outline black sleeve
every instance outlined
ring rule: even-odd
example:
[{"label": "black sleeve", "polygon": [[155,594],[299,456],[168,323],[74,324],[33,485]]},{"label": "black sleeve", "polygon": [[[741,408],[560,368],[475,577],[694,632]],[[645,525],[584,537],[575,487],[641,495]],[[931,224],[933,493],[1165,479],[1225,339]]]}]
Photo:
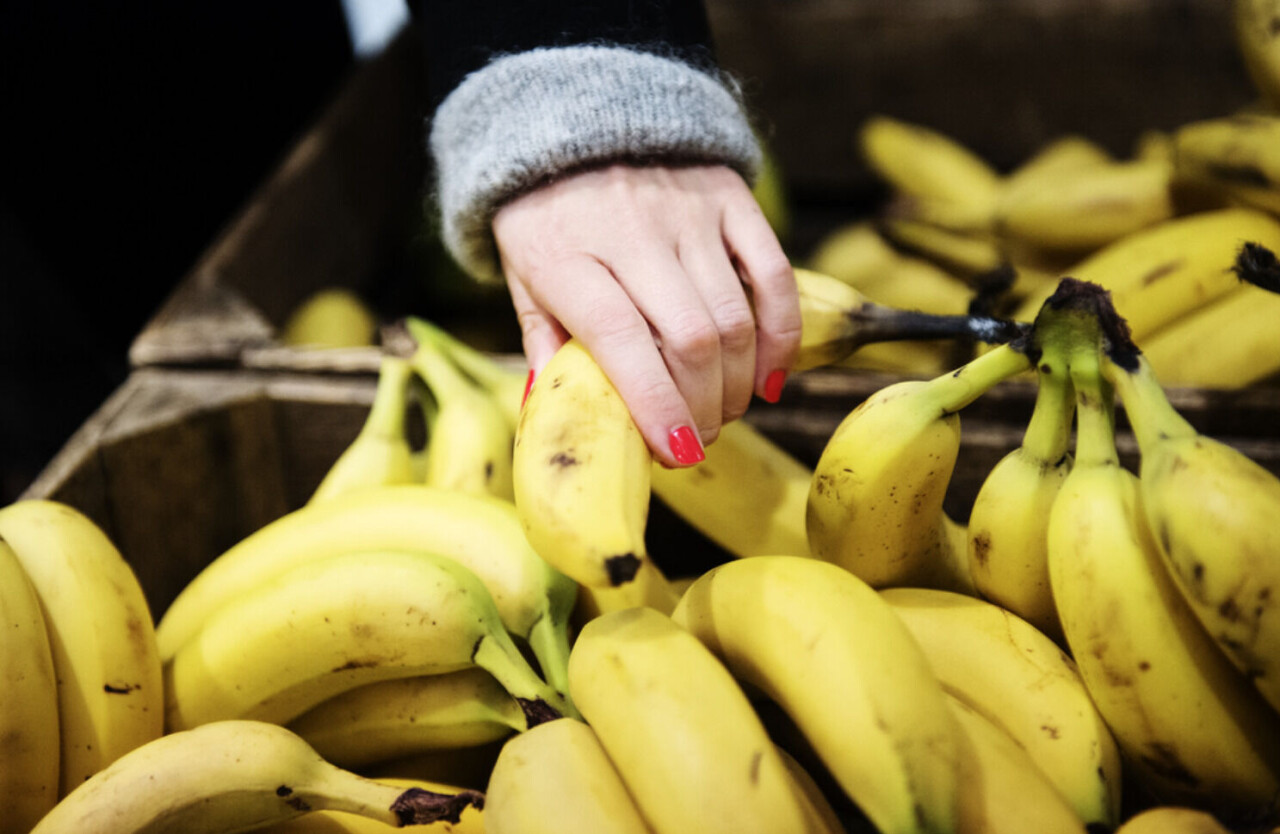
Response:
[{"label": "black sleeve", "polygon": [[715,59],[705,8],[701,0],[409,0],[424,41],[430,113],[467,74],[484,66],[496,54],[520,52],[539,47],[603,43],[619,44],[678,58],[698,67],[714,69]]}]

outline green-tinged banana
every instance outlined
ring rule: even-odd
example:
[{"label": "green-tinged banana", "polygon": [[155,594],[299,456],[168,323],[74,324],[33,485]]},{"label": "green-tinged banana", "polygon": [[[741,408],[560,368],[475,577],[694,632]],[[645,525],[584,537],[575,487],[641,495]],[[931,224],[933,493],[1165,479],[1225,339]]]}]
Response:
[{"label": "green-tinged banana", "polygon": [[864,121],[858,132],[859,147],[865,160],[872,169],[902,195],[926,203],[946,207],[951,227],[986,228],[1002,189],[1001,177],[986,161],[956,141],[931,128],[906,122],[884,115],[875,115]]},{"label": "green-tinged banana", "polygon": [[255,531],[206,566],[180,593],[160,620],[156,634],[162,659],[170,660],[219,609],[282,572],[332,555],[376,549],[430,552],[453,558],[481,579],[494,599],[508,632],[528,641],[547,680],[562,693],[567,685],[565,678],[569,648],[568,623],[577,595],[577,585],[540,558],[528,544],[512,503],[495,498],[418,485],[401,485],[368,489],[325,504],[299,509]]},{"label": "green-tinged banana", "polygon": [[887,602],[864,582],[839,566],[801,557],[761,556],[718,565],[696,580],[683,596],[672,617],[722,659],[732,674],[776,702],[793,721],[839,785],[883,834],[956,831],[961,731],[946,706],[944,693],[921,648]]},{"label": "green-tinged banana", "polygon": [[434,340],[464,372],[495,398],[512,431],[517,428],[528,379],[527,369],[517,371],[506,367],[490,356],[472,347],[439,326],[425,319],[414,319],[414,333],[419,338],[428,338]]},{"label": "green-tinged banana", "polygon": [[764,555],[809,555],[805,526],[805,512],[812,470],[745,420],[737,420],[723,425],[718,439],[706,448],[706,459],[693,467],[669,469],[655,463],[650,476],[654,494],[689,524],[737,557]]},{"label": "green-tinged banana", "polygon": [[440,674],[386,680],[360,686],[319,703],[287,724],[328,761],[343,767],[359,768],[372,763],[413,755],[428,750],[476,746],[498,740],[525,729],[528,723],[520,706],[489,672],[476,668]]},{"label": "green-tinged banana", "polygon": [[570,659],[570,692],[648,823],[659,834],[716,834],[805,832],[810,830],[810,818],[786,767],[748,699],[724,665],[699,640],[659,612],[641,606],[600,616],[582,628]]},{"label": "green-tinged banana", "polygon": [[26,834],[59,798],[59,757],[60,745],[57,688],[49,638],[36,592],[12,549],[0,538],[0,658],[0,795],[6,808],[0,820],[1,834]]},{"label": "green-tinged banana", "polygon": [[845,223],[829,232],[821,239],[802,266],[812,271],[828,275],[861,290],[878,279],[880,275],[900,257],[871,221],[858,220]]},{"label": "green-tinged banana", "polygon": [[1143,514],[1138,478],[1120,465],[1115,444],[1110,385],[1101,377],[1098,317],[1105,314],[1105,296],[1099,292],[1079,295],[1077,304],[1062,307],[1065,341],[1070,343],[1068,362],[1077,397],[1077,440],[1074,466],[1052,508],[1048,527],[1050,576],[1054,597],[1069,647],[1096,706],[1113,733],[1125,759],[1126,774],[1159,801],[1194,806],[1233,818],[1253,819],[1272,812],[1280,792],[1280,717],[1222,652],[1197,619],[1166,568]]},{"label": "green-tinged banana", "polygon": [[[875,343],[927,339],[958,339],[995,343],[1009,341],[1021,333],[1019,326],[1003,320],[980,316],[930,314],[913,309],[903,309],[871,301],[867,295],[828,275],[798,268],[794,271],[799,292],[802,321],[801,345],[792,370],[799,371],[836,363],[849,357],[862,346]],[[926,268],[937,272],[936,267],[917,261]]]},{"label": "green-tinged banana", "polygon": [[418,320],[409,317],[404,324],[417,343],[409,360],[414,369],[425,382],[437,406],[428,428],[425,481],[428,485],[473,494],[489,494],[507,500],[512,498],[512,456],[513,432],[502,409],[494,398],[459,369],[436,340],[425,334],[418,335]]},{"label": "green-tinged banana", "polygon": [[580,341],[571,338],[554,353],[532,386],[516,434],[514,458],[515,504],[528,541],[543,559],[584,586],[607,589],[631,582],[648,559],[644,540],[649,505],[652,456],[623,399]]},{"label": "green-tinged banana", "polygon": [[212,615],[200,630],[165,666],[166,725],[171,731],[229,718],[247,718],[288,723],[323,701],[361,685],[389,679],[444,673],[474,667],[485,669],[518,701],[530,725],[572,711],[565,699],[539,678],[504,628],[489,592],[477,577],[452,559],[421,552],[353,552],[311,562],[267,579]]},{"label": "green-tinged banana", "polygon": [[1273,109],[1280,111],[1280,23],[1280,3],[1275,0],[1233,0],[1233,17],[1238,47],[1254,84]]},{"label": "green-tinged banana", "polygon": [[591,726],[572,719],[561,719],[542,724],[505,742],[497,759],[486,790],[485,834],[653,834]]},{"label": "green-tinged banana", "polygon": [[1018,616],[992,603],[954,592],[915,588],[895,588],[881,591],[882,598],[891,606],[921,647],[944,690],[987,718],[1012,737],[1063,796],[1081,820],[1109,830],[1120,822],[1122,777],[1121,761],[1116,743],[1094,705],[1075,664],[1051,639]]},{"label": "green-tinged banana", "polygon": [[[363,815],[342,811],[312,811],[285,821],[254,829],[257,834],[390,834],[399,827]],[[480,807],[486,798],[476,792],[471,792],[473,801],[463,807],[456,822],[446,819],[436,820],[428,830],[442,834],[485,834],[486,828],[484,810]],[[380,777],[375,781],[406,790],[414,788],[440,795],[467,795],[467,789],[446,783],[416,779]]]},{"label": "green-tinged banana", "polygon": [[47,500],[21,500],[0,509],[0,537],[12,548],[37,593],[44,616],[57,684],[57,706],[61,742],[59,791],[62,796],[126,752],[160,735],[163,730],[163,695],[161,671],[152,616],[141,586],[127,561],[105,533],[82,512],[64,503]]},{"label": "green-tinged banana", "polygon": [[416,482],[417,478],[413,462],[413,451],[406,433],[406,412],[413,372],[412,367],[406,360],[393,356],[383,356],[374,398],[365,422],[354,441],[346,448],[328,471],[309,500],[313,504],[354,490],[374,486]]},{"label": "green-tinged banana", "polygon": [[965,763],[960,767],[959,816],[958,830],[967,834],[1020,834],[1024,832],[1071,834],[1085,834],[1086,827],[1072,807],[1024,749],[998,726],[959,698],[947,696],[947,706],[963,731]]},{"label": "green-tinged banana", "polygon": [[1117,388],[1139,444],[1142,509],[1154,539],[1177,585],[1206,630],[1239,670],[1243,671],[1275,709],[1280,712],[1280,531],[1280,479],[1233,447],[1198,432],[1169,404],[1160,383],[1141,354],[1120,347],[1107,370]]},{"label": "green-tinged banana", "polygon": [[1135,814],[1116,830],[1114,834],[1232,834],[1210,814],[1193,808],[1166,805],[1148,808]]},{"label": "green-tinged banana", "polygon": [[1011,183],[1002,194],[995,211],[995,225],[1000,237],[1047,249],[1089,251],[1170,218],[1174,212],[1171,193],[1173,165],[1155,158],[1102,164],[1064,167],[1054,166]]},{"label": "green-tinged banana", "polygon": [[65,834],[69,832],[98,832],[114,834],[216,834],[253,829],[315,810],[337,810],[363,815],[397,828],[457,818],[465,806],[483,803],[483,797],[472,791],[449,795],[375,782],[326,762],[300,738],[282,727],[258,721],[221,721],[157,738],[121,757],[68,795],[35,828],[31,834]]},{"label": "green-tinged banana", "polygon": [[1038,387],[1035,405],[1021,445],[1001,459],[987,474],[973,502],[968,523],[968,567],[977,593],[1031,622],[1037,628],[1060,642],[1062,637],[1048,577],[1046,528],[1049,509],[1071,467],[1070,443],[1075,400],[1064,359],[1051,350],[1042,352],[1037,364]]},{"label": "green-tinged banana", "polygon": [[1189,123],[1178,128],[1173,134],[1175,166],[1178,177],[1195,184],[1218,189],[1234,201],[1273,213],[1280,213],[1280,115],[1239,114],[1232,116]]},{"label": "green-tinged banana", "polygon": [[[1099,285],[1112,292],[1115,305],[1122,316],[1141,315],[1130,302],[1146,303],[1162,294],[1177,305],[1189,303],[1178,299],[1204,299],[1206,291],[1215,286],[1220,291],[1236,284],[1232,269],[1242,245],[1249,240],[1280,251],[1280,227],[1275,219],[1262,212],[1244,208],[1232,208],[1204,212],[1177,218],[1129,236],[1096,252],[1064,272],[1073,278]],[[1027,298],[1013,315],[1017,320],[1032,321],[1057,286],[1052,286]]]},{"label": "green-tinged banana", "polygon": [[808,542],[814,556],[850,570],[872,586],[915,585],[972,590],[964,544],[957,550],[942,505],[961,443],[959,410],[1001,381],[1031,367],[1027,355],[1011,345],[1002,345],[956,370],[930,380],[906,380],[882,388],[857,407],[835,429],[815,468],[807,508]]}]

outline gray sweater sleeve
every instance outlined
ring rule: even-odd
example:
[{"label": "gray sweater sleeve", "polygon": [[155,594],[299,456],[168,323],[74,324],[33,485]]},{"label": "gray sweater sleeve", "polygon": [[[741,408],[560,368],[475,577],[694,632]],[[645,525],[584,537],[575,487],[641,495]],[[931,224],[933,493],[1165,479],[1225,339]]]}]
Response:
[{"label": "gray sweater sleeve", "polygon": [[498,280],[501,275],[490,223],[497,209],[511,198],[566,173],[607,162],[724,163],[753,182],[760,164],[760,151],[736,87],[729,80],[716,77],[677,60],[623,47],[574,46],[538,49],[500,57],[465,78],[439,106],[432,121],[429,144],[434,163],[443,241],[453,256],[470,274],[481,280]]}]

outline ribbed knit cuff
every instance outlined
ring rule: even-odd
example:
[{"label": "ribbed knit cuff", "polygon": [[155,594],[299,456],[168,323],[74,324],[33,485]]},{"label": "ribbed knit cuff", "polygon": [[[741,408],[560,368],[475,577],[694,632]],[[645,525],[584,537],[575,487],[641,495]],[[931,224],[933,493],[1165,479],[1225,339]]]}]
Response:
[{"label": "ribbed knit cuff", "polygon": [[490,223],[502,203],[559,175],[588,166],[614,161],[727,164],[752,182],[760,166],[760,150],[734,85],[676,60],[621,47],[577,46],[534,50],[499,58],[466,78],[438,107],[428,140],[434,161],[444,243],[461,265],[479,280],[499,280],[500,270]]}]

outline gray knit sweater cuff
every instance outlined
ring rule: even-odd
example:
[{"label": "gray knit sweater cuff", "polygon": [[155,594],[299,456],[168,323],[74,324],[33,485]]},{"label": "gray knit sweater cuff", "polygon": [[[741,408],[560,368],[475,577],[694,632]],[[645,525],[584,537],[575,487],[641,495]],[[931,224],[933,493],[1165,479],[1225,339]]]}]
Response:
[{"label": "gray knit sweater cuff", "polygon": [[760,166],[760,151],[735,86],[680,61],[620,47],[579,46],[533,50],[500,58],[468,76],[440,105],[433,120],[429,142],[434,161],[444,243],[461,265],[481,281],[500,278],[497,253],[490,226],[495,210],[511,198],[568,171],[612,161],[728,164],[752,182]]}]

